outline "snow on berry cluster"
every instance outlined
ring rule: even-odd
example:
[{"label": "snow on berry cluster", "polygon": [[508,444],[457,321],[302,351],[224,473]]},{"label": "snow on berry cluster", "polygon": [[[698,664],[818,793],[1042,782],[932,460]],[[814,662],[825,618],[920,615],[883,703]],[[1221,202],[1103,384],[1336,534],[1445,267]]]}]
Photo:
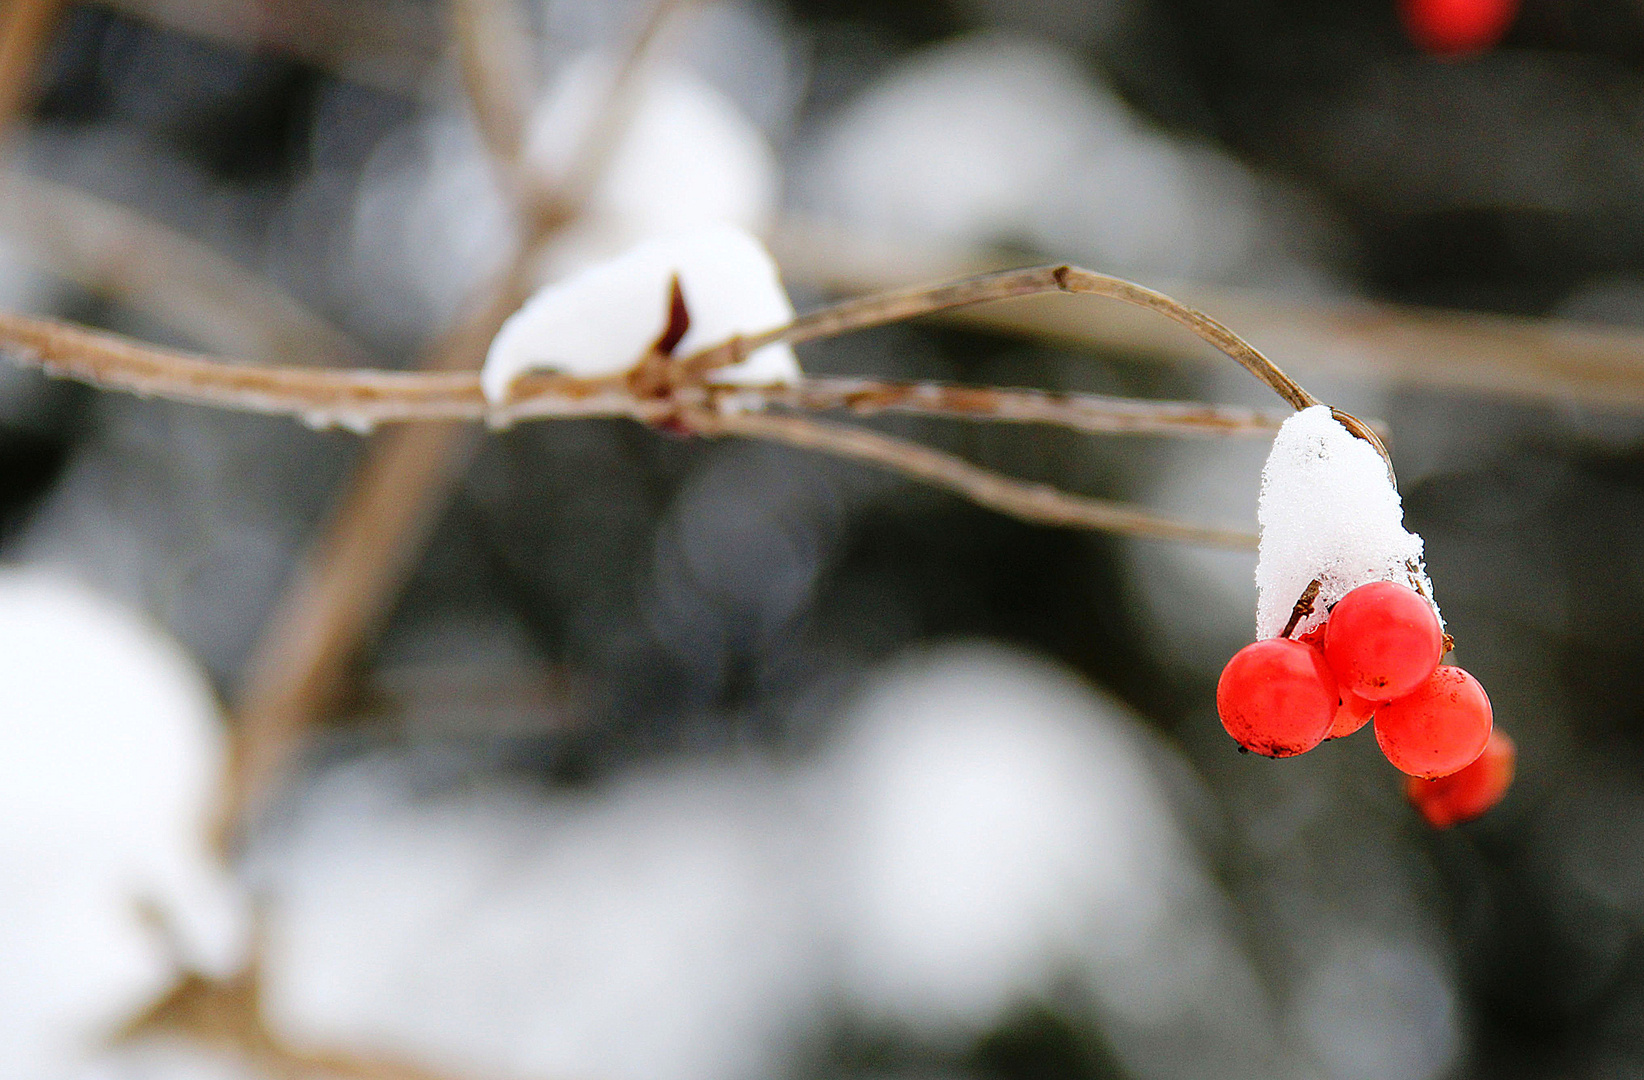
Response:
[{"label": "snow on berry cluster", "polygon": [[1217,704],[1221,722],[1242,748],[1275,758],[1303,754],[1326,739],[1350,735],[1373,718],[1377,743],[1392,764],[1410,777],[1406,793],[1429,821],[1440,828],[1480,815],[1503,796],[1512,776],[1512,741],[1494,729],[1490,702],[1478,681],[1461,668],[1440,663],[1449,643],[1422,564],[1422,539],[1403,527],[1401,500],[1385,463],[1372,445],[1351,435],[1324,405],[1299,411],[1282,426],[1264,471],[1259,509],[1257,640],[1230,659],[1218,683]]}]

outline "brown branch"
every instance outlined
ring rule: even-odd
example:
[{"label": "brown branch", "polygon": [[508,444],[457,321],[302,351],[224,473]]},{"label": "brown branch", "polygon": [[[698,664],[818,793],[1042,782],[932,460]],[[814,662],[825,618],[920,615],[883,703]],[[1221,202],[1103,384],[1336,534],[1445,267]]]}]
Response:
[{"label": "brown branch", "polygon": [[[1126,280],[1064,264],[985,273],[946,284],[911,288],[847,301],[798,318],[786,326],[746,338],[739,346],[748,353],[773,342],[798,343],[981,303],[1052,292],[1102,296],[1152,310],[1180,324],[1240,364],[1294,408],[1300,410],[1320,403],[1259,351],[1217,320],[1168,296]],[[715,360],[710,349],[698,355],[698,365]]]},{"label": "brown branch", "polygon": [[1254,551],[1256,538],[1248,533],[1185,524],[1119,503],[1068,494],[1050,486],[1019,481],[972,464],[950,454],[876,432],[806,418],[738,413],[691,413],[687,419],[691,430],[710,436],[731,434],[780,442],[878,466],[957,493],[978,504],[1034,523],[1118,532],[1125,534]]},{"label": "brown branch", "polygon": [[752,405],[759,411],[774,405],[805,411],[848,410],[861,416],[886,412],[975,421],[1045,424],[1088,433],[1120,435],[1166,435],[1174,437],[1272,436],[1285,418],[1271,412],[1190,402],[1155,401],[1081,393],[832,377],[809,377],[792,386],[758,387],[747,393],[726,390],[740,408]]},{"label": "brown branch", "polygon": [[464,89],[476,126],[502,182],[517,193],[521,188],[520,166],[528,113],[537,93],[525,44],[527,37],[519,9],[512,0],[450,0],[450,15],[458,50]]},{"label": "brown branch", "polygon": [[369,351],[261,276],[234,263],[207,247],[123,206],[12,170],[0,170],[0,233],[21,245],[38,265],[86,289],[148,313],[172,329],[214,351],[258,360],[359,367],[374,363]]},{"label": "brown branch", "polygon": [[[1644,408],[1644,330],[1539,317],[1506,316],[1393,304],[1356,298],[1287,295],[1263,290],[1184,282],[1169,285],[1167,291],[1261,341],[1305,378],[1327,374],[1378,382],[1584,404],[1610,410]],[[1006,265],[1021,258],[1002,253],[928,246],[790,219],[770,239],[786,278],[841,294],[872,292]],[[976,328],[1146,356],[1203,359],[1205,350],[1154,320],[1116,308],[1097,315],[1045,298],[948,311],[943,318]]]},{"label": "brown branch", "polygon": [[0,10],[0,140],[8,135],[26,110],[33,92],[36,74],[50,36],[66,4],[63,0],[7,0]]},{"label": "brown branch", "polygon": [[683,388],[673,398],[635,398],[626,378],[578,379],[547,374],[526,375],[509,404],[494,408],[484,397],[477,374],[465,371],[409,372],[365,370],[348,371],[235,363],[149,347],[119,336],[62,323],[0,312],[0,345],[12,358],[97,387],[193,404],[297,417],[315,426],[339,425],[363,432],[383,424],[433,420],[488,420],[494,427],[521,421],[581,417],[624,417],[651,424],[664,419],[682,404],[716,407],[722,402],[742,412],[777,407],[808,411],[846,410],[862,415],[890,412],[951,419],[1046,424],[1090,433],[1186,436],[1267,436],[1276,431],[1282,417],[1253,410],[1181,402],[1147,401],[1098,395],[846,378],[807,378],[792,386]]},{"label": "brown branch", "polygon": [[217,42],[248,51],[277,51],[330,71],[338,77],[399,95],[418,97],[435,95],[428,75],[438,67],[445,44],[440,16],[434,5],[416,0],[211,0],[95,0],[99,4],[182,35]]},{"label": "brown branch", "polygon": [[699,0],[653,0],[647,14],[612,73],[611,82],[587,128],[581,133],[564,172],[549,184],[522,191],[522,207],[545,237],[581,216],[629,128],[642,98],[643,82],[654,57],[660,52],[668,29]]},{"label": "brown branch", "polygon": [[[409,424],[375,437],[320,540],[281,597],[248,662],[237,708],[238,727],[224,795],[221,835],[231,842],[258,812],[281,777],[308,724],[334,707],[358,652],[386,620],[391,603],[411,571],[475,445],[472,426],[452,423]],[[507,270],[476,299],[470,316],[423,357],[423,369],[448,372],[477,370],[501,324],[527,297],[537,255],[548,238],[575,218],[605,165],[606,145],[615,146],[627,121],[632,84],[679,0],[655,0],[653,14],[631,49],[568,182],[521,208],[524,229]]]}]

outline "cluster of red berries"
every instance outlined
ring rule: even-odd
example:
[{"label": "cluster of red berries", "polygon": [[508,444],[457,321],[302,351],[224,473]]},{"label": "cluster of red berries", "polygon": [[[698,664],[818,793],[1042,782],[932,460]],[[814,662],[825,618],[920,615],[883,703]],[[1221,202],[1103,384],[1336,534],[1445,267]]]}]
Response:
[{"label": "cluster of red berries", "polygon": [[1326,740],[1351,734],[1373,718],[1378,745],[1392,764],[1411,778],[1406,790],[1429,822],[1442,827],[1479,815],[1501,798],[1511,780],[1514,753],[1510,739],[1493,731],[1491,703],[1477,680],[1461,668],[1440,664],[1447,645],[1433,606],[1414,590],[1392,582],[1376,582],[1353,589],[1330,610],[1326,623],[1297,639],[1278,637],[1255,642],[1239,651],[1226,665],[1217,686],[1217,709],[1225,729],[1243,748],[1274,758],[1302,754]]}]

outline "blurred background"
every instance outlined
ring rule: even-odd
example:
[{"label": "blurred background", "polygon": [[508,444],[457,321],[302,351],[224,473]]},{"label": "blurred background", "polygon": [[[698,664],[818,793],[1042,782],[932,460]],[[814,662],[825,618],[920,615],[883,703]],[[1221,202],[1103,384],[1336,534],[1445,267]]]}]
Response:
[{"label": "blurred background", "polygon": [[[674,438],[624,421],[559,421],[400,440],[94,391],[20,369],[0,371],[0,559],[0,757],[0,1076],[722,1080],[762,1077],[1430,1080],[1644,1075],[1644,15],[1640,0],[1523,0],[1501,39],[1460,57],[1423,52],[1389,0],[457,0],[0,0],[0,307],[244,361],[337,366],[477,366],[495,314],[532,287],[661,230],[728,220],[766,237],[801,312],[834,298],[998,266],[1066,260],[1180,294],[1254,341],[1319,397],[1383,423],[1449,628],[1521,752],[1516,788],[1482,820],[1440,833],[1419,820],[1367,731],[1287,762],[1236,754],[1212,707],[1220,665],[1253,635],[1254,555],[1027,525],[866,467],[759,443]],[[1088,298],[1052,298],[889,327],[801,348],[806,371],[1280,406],[1265,388],[1185,335]],[[1121,437],[901,419],[871,423],[1020,477],[1252,531],[1264,440]],[[278,762],[226,867],[205,836],[224,768],[258,744]]]}]

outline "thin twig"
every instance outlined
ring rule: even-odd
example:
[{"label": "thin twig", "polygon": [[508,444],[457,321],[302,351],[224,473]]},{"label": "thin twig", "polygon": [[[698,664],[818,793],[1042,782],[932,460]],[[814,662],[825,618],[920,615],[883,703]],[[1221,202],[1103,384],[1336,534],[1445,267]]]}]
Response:
[{"label": "thin twig", "polygon": [[1103,296],[1154,311],[1184,326],[1240,364],[1294,408],[1300,410],[1320,403],[1259,351],[1215,319],[1164,294],[1123,279],[1064,264],[985,273],[947,284],[919,287],[851,300],[801,317],[786,326],[746,338],[740,345],[748,353],[773,342],[798,343],[984,302],[1055,292]]},{"label": "thin twig", "polygon": [[[1258,289],[1183,282],[1159,286],[1184,302],[1217,315],[1286,360],[1304,380],[1323,373],[1375,382],[1583,404],[1607,410],[1644,408],[1644,330],[1542,317],[1509,316],[1399,305],[1353,297],[1287,295]],[[856,235],[846,229],[789,219],[772,235],[772,247],[788,280],[847,295],[904,287],[915,281],[953,277],[1020,262],[1020,256]],[[1044,298],[951,310],[943,318],[970,327],[1139,355],[1202,360],[1205,350],[1155,321],[1116,310],[1093,314]]]},{"label": "thin twig", "polygon": [[775,441],[879,466],[955,492],[978,504],[1034,523],[1118,532],[1125,534],[1254,551],[1256,536],[1242,532],[1185,524],[1120,503],[1069,494],[1051,486],[1018,481],[974,465],[950,454],[872,431],[799,417],[751,414],[701,412],[688,415],[690,429],[708,436],[731,434]]},{"label": "thin twig", "polygon": [[280,52],[325,69],[340,78],[406,97],[431,97],[438,92],[428,74],[437,68],[446,45],[441,17],[434,5],[418,0],[134,0],[99,0],[99,4],[186,36],[220,42],[247,52]]},{"label": "thin twig", "polygon": [[1148,401],[1098,395],[847,378],[805,378],[796,384],[759,387],[697,387],[671,399],[636,399],[623,378],[581,379],[542,374],[524,377],[507,405],[493,408],[484,396],[477,373],[461,371],[413,372],[366,370],[349,371],[229,362],[147,346],[120,336],[56,321],[0,313],[0,345],[12,359],[101,388],[200,405],[297,417],[314,426],[341,426],[362,432],[384,424],[432,420],[486,420],[496,427],[520,421],[582,417],[625,417],[649,423],[666,418],[681,402],[756,411],[777,407],[808,411],[843,410],[862,415],[891,412],[952,419],[1045,424],[1091,433],[1185,436],[1269,436],[1283,418],[1254,410],[1186,402]]},{"label": "thin twig", "polygon": [[126,207],[12,169],[0,169],[0,233],[20,246],[40,266],[84,288],[148,314],[184,336],[213,351],[261,361],[356,367],[373,364],[371,352],[263,277],[219,255],[214,250]]},{"label": "thin twig", "polygon": [[1081,393],[834,377],[807,377],[792,386],[755,387],[745,398],[739,391],[725,390],[739,408],[762,411],[774,405],[805,411],[847,410],[862,416],[886,412],[971,421],[1047,424],[1087,433],[1119,435],[1163,435],[1173,437],[1272,436],[1285,418],[1272,412],[1191,402],[1160,401]]},{"label": "thin twig", "polygon": [[477,129],[502,182],[518,193],[523,182],[519,174],[527,115],[537,92],[525,43],[527,39],[521,14],[513,0],[451,0],[450,11],[465,91]]},{"label": "thin twig", "polygon": [[699,0],[653,0],[645,19],[610,75],[610,81],[597,109],[579,135],[562,173],[540,188],[523,190],[522,210],[537,219],[536,226],[545,237],[582,215],[629,129],[643,96],[644,82],[653,59],[659,54],[667,31]]},{"label": "thin twig", "polygon": [[[473,426],[453,423],[409,424],[376,436],[317,545],[296,571],[252,653],[238,700],[236,740],[224,792],[221,837],[231,842],[257,814],[280,778],[308,725],[336,705],[353,659],[386,620],[392,601],[410,573],[475,445]],[[471,305],[472,314],[423,357],[423,369],[448,372],[477,370],[495,333],[528,293],[536,257],[547,240],[579,214],[632,110],[626,102],[666,19],[676,10],[681,0],[659,0],[622,68],[583,150],[559,186],[521,207],[522,234],[507,268]]]}]

